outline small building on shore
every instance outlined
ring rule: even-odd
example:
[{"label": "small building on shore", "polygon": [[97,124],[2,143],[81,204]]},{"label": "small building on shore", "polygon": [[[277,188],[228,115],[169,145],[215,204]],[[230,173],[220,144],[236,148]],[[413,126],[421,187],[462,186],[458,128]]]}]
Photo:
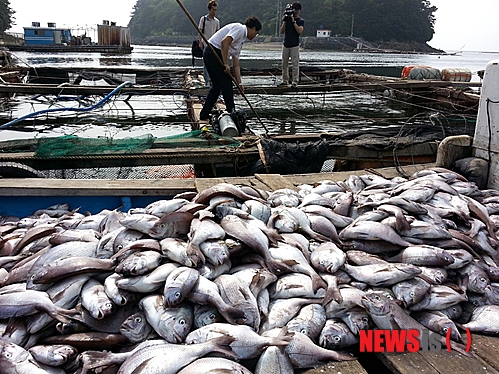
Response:
[{"label": "small building on shore", "polygon": [[71,32],[69,28],[57,28],[55,23],[48,23],[46,27],[41,27],[39,22],[32,22],[31,27],[24,27],[24,39],[26,45],[66,45],[70,43],[71,39]]}]

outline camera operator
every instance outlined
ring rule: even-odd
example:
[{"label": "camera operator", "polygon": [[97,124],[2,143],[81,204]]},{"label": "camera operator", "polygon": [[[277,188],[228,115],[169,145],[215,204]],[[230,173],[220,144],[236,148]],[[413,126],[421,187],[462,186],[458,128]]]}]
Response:
[{"label": "camera operator", "polygon": [[[305,21],[300,17],[302,6],[297,0],[291,4],[287,4],[282,20],[282,24],[279,32],[284,35],[284,39],[282,53],[282,81],[281,85],[287,85],[291,82],[293,88],[295,88],[299,82],[299,37],[302,33],[304,29],[304,25]],[[289,79],[289,60],[291,57],[292,73],[292,80]]]}]

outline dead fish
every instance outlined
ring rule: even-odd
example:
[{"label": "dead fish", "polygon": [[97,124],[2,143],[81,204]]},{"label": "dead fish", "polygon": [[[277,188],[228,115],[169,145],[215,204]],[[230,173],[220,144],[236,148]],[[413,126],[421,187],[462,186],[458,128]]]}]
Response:
[{"label": "dead fish", "polygon": [[377,264],[357,266],[353,266],[345,263],[343,266],[344,270],[352,277],[359,281],[364,282],[372,286],[388,286],[393,285],[401,281],[413,278],[419,274],[421,274],[421,269],[415,265],[398,263]]},{"label": "dead fish", "polygon": [[414,277],[414,278],[399,282],[392,286],[392,290],[394,294],[396,299],[402,302],[404,307],[407,308],[422,301],[424,297],[428,294],[431,286],[428,282],[419,277]]},{"label": "dead fish", "polygon": [[421,244],[408,247],[404,249],[397,254],[390,257],[386,258],[387,261],[392,262],[406,263],[409,264],[425,266],[450,266],[454,261],[454,257],[445,250],[428,245]]},{"label": "dead fish", "polygon": [[353,333],[347,325],[343,321],[332,319],[328,319],[325,324],[319,336],[319,345],[324,348],[332,350],[340,350],[351,346],[359,343],[359,337]]},{"label": "dead fish", "polygon": [[364,252],[365,251],[353,250],[348,250],[345,254],[349,262],[355,265],[359,265],[360,266],[364,265],[379,264],[387,264],[388,262],[377,255]]},{"label": "dead fish", "polygon": [[432,285],[429,290],[428,294],[418,303],[411,306],[408,309],[412,311],[420,311],[427,310],[425,311],[440,310],[445,309],[449,307],[468,300],[467,295],[460,293],[449,287],[444,285]]},{"label": "dead fish", "polygon": [[147,321],[146,315],[142,312],[137,313],[133,314],[123,321],[120,327],[120,333],[126,337],[127,337],[130,342],[135,343],[139,343],[149,339],[156,339],[158,336],[154,329],[152,327]]},{"label": "dead fish", "polygon": [[184,236],[189,233],[191,225],[192,220],[194,219],[194,215],[190,213],[186,212],[172,212],[164,215],[156,222],[153,225],[148,233],[152,238],[159,239],[163,239],[167,237],[172,238],[180,237]]},{"label": "dead fish", "polygon": [[196,267],[200,264],[204,263],[205,259],[203,254],[197,246],[193,246],[182,240],[174,238],[166,238],[160,241],[161,248],[161,252],[165,257],[182,265],[190,267]]},{"label": "dead fish", "polygon": [[360,307],[355,307],[343,313],[339,316],[341,319],[349,328],[355,335],[359,335],[360,330],[365,330],[372,329],[373,324],[368,314],[364,308],[359,306]]},{"label": "dead fish", "polygon": [[394,229],[387,225],[377,222],[367,222],[361,221],[353,225],[348,226],[339,232],[340,240],[352,239],[359,240],[383,240],[387,242],[405,247],[408,247],[412,244],[403,239]]},{"label": "dead fish", "polygon": [[350,217],[341,215],[336,213],[332,210],[320,205],[308,205],[301,208],[301,210],[308,214],[312,214],[324,217],[328,219],[336,228],[341,229],[347,226],[353,222],[353,219]]},{"label": "dead fish", "polygon": [[184,198],[174,198],[169,200],[161,199],[153,202],[148,205],[143,209],[145,213],[154,215],[160,218],[167,214],[172,213],[177,211],[189,203],[190,201]]},{"label": "dead fish", "polygon": [[151,272],[144,275],[125,278],[122,277],[116,280],[116,285],[119,289],[132,292],[147,293],[153,292],[164,286],[165,281],[169,274],[179,266],[179,264],[175,262],[169,262],[159,266]]},{"label": "dead fish", "polygon": [[82,288],[81,295],[81,303],[84,308],[89,311],[93,318],[98,319],[103,319],[104,317],[113,313],[115,309],[115,305],[109,298],[105,292],[104,285],[95,279],[91,277],[85,284]]},{"label": "dead fish", "polygon": [[197,329],[188,334],[185,340],[185,344],[196,344],[203,343],[219,336],[229,336],[235,339],[230,345],[231,348],[236,355],[237,360],[249,359],[257,357],[267,346],[277,346],[284,347],[290,342],[291,336],[287,334],[286,330],[283,330],[282,334],[275,337],[264,336],[257,333],[250,327],[245,325],[232,325],[224,323],[215,323]]},{"label": "dead fish", "polygon": [[480,294],[485,294],[485,288],[490,284],[490,280],[485,270],[481,267],[472,262],[461,269],[456,270],[460,273],[468,277],[468,285],[467,289],[472,292]]},{"label": "dead fish", "polygon": [[199,246],[199,248],[204,255],[206,260],[212,264],[212,265],[219,266],[225,263],[229,259],[230,255],[229,250],[225,241],[223,240],[207,240],[202,242]]},{"label": "dead fish", "polygon": [[261,333],[279,327],[284,327],[290,320],[296,316],[304,305],[318,302],[318,299],[300,298],[294,298],[281,299],[279,298],[273,300],[270,302],[267,316],[263,319],[259,331]]},{"label": "dead fish", "polygon": [[193,324],[195,328],[197,328],[213,323],[218,322],[222,322],[223,318],[215,306],[209,305],[204,305],[194,304],[194,322]]},{"label": "dead fish", "polygon": [[184,266],[180,266],[173,270],[166,278],[163,291],[165,306],[171,308],[181,303],[188,295],[199,279],[200,274],[198,270]]},{"label": "dead fish", "polygon": [[46,292],[31,290],[22,291],[0,294],[0,319],[7,319],[13,317],[18,317],[31,315],[37,312],[42,311],[48,313],[53,318],[62,322],[68,322],[72,318],[77,318],[80,316],[80,312],[73,310],[67,310],[56,306],[51,300]]},{"label": "dead fish", "polygon": [[126,277],[131,276],[142,275],[150,272],[159,266],[162,260],[162,257],[160,253],[156,251],[138,251],[140,252],[135,252],[130,255],[125,259],[118,264],[115,268],[115,272],[122,275]]},{"label": "dead fish", "polygon": [[41,364],[37,363],[31,354],[25,349],[17,344],[5,342],[0,339],[0,369],[2,373],[11,374],[48,374],[51,372],[42,368]]},{"label": "dead fish", "polygon": [[325,324],[327,319],[325,310],[323,305],[316,303],[303,305],[298,314],[294,317],[285,325],[288,331],[292,333],[297,332],[303,333],[315,341],[317,339]]},{"label": "dead fish", "polygon": [[285,207],[295,207],[299,205],[301,201],[301,197],[298,192],[288,188],[284,188],[282,189],[278,189],[270,193],[267,199],[271,206],[272,207],[284,206]]},{"label": "dead fish", "polygon": [[124,277],[117,273],[113,273],[113,274],[105,278],[104,283],[104,290],[106,294],[113,303],[119,306],[125,305],[133,300],[133,297],[130,292],[119,288],[116,282]]},{"label": "dead fish", "polygon": [[325,295],[325,289],[320,289],[316,292],[314,289],[312,279],[307,275],[300,273],[292,273],[288,274],[285,274],[281,276],[273,283],[269,286],[270,298],[288,298],[297,297],[322,299]]},{"label": "dead fish", "polygon": [[269,205],[255,200],[246,200],[241,206],[241,210],[248,213],[254,217],[267,224],[271,214],[271,209]]},{"label": "dead fish", "polygon": [[478,332],[486,334],[499,334],[499,305],[484,305],[476,308],[472,313],[470,321],[468,323],[462,324],[462,328],[468,329],[473,332]]},{"label": "dead fish", "polygon": [[248,194],[241,189],[232,184],[226,183],[220,183],[204,190],[197,195],[192,201],[196,203],[203,204],[207,204],[212,197],[219,195],[230,195],[240,199],[244,201],[249,200],[255,200],[260,202],[265,203],[265,200]]},{"label": "dead fish", "polygon": [[158,217],[150,214],[140,213],[142,214],[130,214],[126,216],[120,220],[121,225],[129,229],[135,230],[145,234],[148,234],[154,225],[159,219]]},{"label": "dead fish", "polygon": [[145,315],[147,320],[156,332],[157,334],[170,343],[179,343],[184,341],[191,328],[193,320],[193,312],[192,305],[186,304],[182,304],[174,308],[165,308],[165,303],[163,295],[151,295],[145,297],[140,300],[139,305]]},{"label": "dead fish", "polygon": [[211,374],[215,374],[223,372],[229,373],[246,374],[252,374],[247,368],[240,364],[232,360],[227,359],[220,357],[204,357],[196,360],[179,371],[178,370],[177,374],[197,374],[202,373]]},{"label": "dead fish", "polygon": [[210,305],[216,307],[220,314],[230,323],[236,324],[239,323],[243,323],[246,317],[244,311],[227,304],[222,298],[217,284],[201,276],[200,276],[197,283],[192,289],[188,297],[188,299],[192,302],[203,305]]},{"label": "dead fish", "polygon": [[[317,345],[307,336],[299,332],[295,332],[291,341],[286,347],[285,350],[289,357],[294,367],[300,369],[317,367],[329,361],[348,361],[355,360],[355,357],[347,353],[326,349]],[[275,331],[280,329],[273,329],[263,335],[272,335],[276,333]]]},{"label": "dead fish", "polygon": [[[212,352],[218,352],[229,358],[234,358],[235,356],[229,345],[233,342],[234,338],[227,336],[220,336],[204,343],[194,344],[188,344],[154,343],[156,341],[148,341],[147,344],[141,343],[123,363],[118,371],[118,374],[150,374],[155,373],[170,374],[174,374],[192,362]],[[165,357],[171,357],[175,359],[165,361]]]},{"label": "dead fish", "polygon": [[30,348],[28,351],[34,358],[38,362],[50,366],[60,366],[68,362],[76,357],[78,353],[76,349],[69,345],[38,345]]},{"label": "dead fish", "polygon": [[91,272],[93,273],[114,270],[116,261],[108,259],[100,259],[88,257],[68,257],[70,258],[65,258],[49,263],[44,264],[39,270],[30,277],[29,282],[34,284],[43,283],[41,284],[53,283],[72,275],[83,274]]},{"label": "dead fish", "polygon": [[446,337],[450,329],[450,338],[455,341],[462,343],[463,341],[461,336],[455,323],[445,314],[439,311],[423,311],[419,312],[414,312],[410,315],[417,321],[430,330],[434,331]]}]

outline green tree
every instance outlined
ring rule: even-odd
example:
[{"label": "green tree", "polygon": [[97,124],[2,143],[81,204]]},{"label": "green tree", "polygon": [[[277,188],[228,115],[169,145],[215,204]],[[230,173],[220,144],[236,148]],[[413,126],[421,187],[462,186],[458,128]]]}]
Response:
[{"label": "green tree", "polygon": [[[433,38],[435,19],[434,14],[437,8],[431,5],[430,0],[300,0],[303,8],[302,15],[305,20],[305,30],[302,36],[315,36],[316,30],[322,28],[331,29],[333,35],[361,37],[368,41],[428,42]],[[196,34],[196,30],[176,0],[137,0],[129,26],[133,37],[139,39],[154,35],[171,35],[176,33],[183,35]],[[261,21],[263,26],[260,34],[271,36],[275,35],[287,1],[277,0],[219,0],[219,10],[217,14],[222,26],[232,22],[243,22],[249,15],[256,15]],[[207,0],[182,0],[182,3],[196,23],[202,15],[207,13]]]},{"label": "green tree", "polygon": [[15,18],[14,17],[15,11],[10,8],[10,5],[9,0],[0,0],[0,31],[3,32],[9,29],[12,25]]}]

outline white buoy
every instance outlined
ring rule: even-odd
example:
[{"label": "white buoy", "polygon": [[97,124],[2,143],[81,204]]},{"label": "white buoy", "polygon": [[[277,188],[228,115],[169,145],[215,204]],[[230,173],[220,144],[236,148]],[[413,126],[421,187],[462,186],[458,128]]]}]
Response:
[{"label": "white buoy", "polygon": [[489,161],[489,165],[487,183],[487,188],[499,189],[499,115],[499,60],[493,60],[487,64],[483,78],[478,115],[473,142],[474,155]]}]

